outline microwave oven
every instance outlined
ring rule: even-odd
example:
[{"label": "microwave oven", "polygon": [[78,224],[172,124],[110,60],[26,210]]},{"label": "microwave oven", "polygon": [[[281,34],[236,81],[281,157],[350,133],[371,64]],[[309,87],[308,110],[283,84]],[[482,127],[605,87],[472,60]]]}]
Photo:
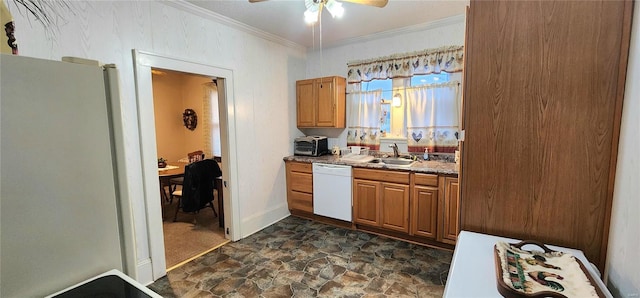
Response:
[{"label": "microwave oven", "polygon": [[327,137],[323,136],[307,136],[296,138],[294,142],[294,155],[315,156],[320,156],[329,153],[328,148],[328,141]]}]

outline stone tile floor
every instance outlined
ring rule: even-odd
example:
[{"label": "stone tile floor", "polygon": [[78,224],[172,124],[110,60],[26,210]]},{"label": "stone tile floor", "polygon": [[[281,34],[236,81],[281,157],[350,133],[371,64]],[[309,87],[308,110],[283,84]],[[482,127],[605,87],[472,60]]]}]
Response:
[{"label": "stone tile floor", "polygon": [[357,231],[340,228],[290,216],[240,241],[230,243],[171,271],[165,276],[148,287],[164,297],[441,297],[453,252],[424,247]]}]

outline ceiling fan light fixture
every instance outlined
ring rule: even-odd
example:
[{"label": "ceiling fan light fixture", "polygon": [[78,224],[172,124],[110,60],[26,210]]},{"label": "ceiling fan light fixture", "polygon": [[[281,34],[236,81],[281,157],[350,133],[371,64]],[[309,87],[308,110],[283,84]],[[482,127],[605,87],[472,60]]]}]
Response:
[{"label": "ceiling fan light fixture", "polygon": [[308,8],[304,13],[304,19],[307,24],[315,24],[318,20],[318,14],[316,9],[316,11],[312,11],[311,8]]},{"label": "ceiling fan light fixture", "polygon": [[325,6],[330,13],[334,18],[336,17],[340,18],[342,17],[344,13],[344,9],[341,3],[334,0],[328,0]]}]

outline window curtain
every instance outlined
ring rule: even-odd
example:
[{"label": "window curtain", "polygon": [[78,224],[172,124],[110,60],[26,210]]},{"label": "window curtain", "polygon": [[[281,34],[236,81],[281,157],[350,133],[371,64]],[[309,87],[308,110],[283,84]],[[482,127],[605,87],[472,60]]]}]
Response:
[{"label": "window curtain", "polygon": [[409,152],[424,152],[426,148],[430,148],[430,152],[455,152],[458,147],[459,113],[460,97],[459,86],[459,82],[450,82],[442,84],[434,84],[411,88],[406,89],[406,101],[408,148]]},{"label": "window curtain", "polygon": [[382,90],[376,90],[363,92],[358,91],[347,94],[347,101],[349,105],[348,109],[349,113],[347,121],[347,146],[362,146],[367,147],[372,150],[378,150],[380,143],[381,110]]},{"label": "window curtain", "polygon": [[402,77],[410,77],[414,75],[419,75],[444,72],[454,73],[462,71],[464,51],[463,46],[449,46],[440,48],[424,50],[417,52],[406,53],[366,60],[352,61],[348,63],[348,72],[347,79],[348,83],[358,83],[363,81],[367,82],[376,79],[386,79]]},{"label": "window curtain", "polygon": [[204,89],[202,122],[204,145],[203,151],[207,159],[216,156],[221,156],[220,137],[220,127],[218,101],[218,91],[216,83],[212,82],[204,84],[203,89]]}]

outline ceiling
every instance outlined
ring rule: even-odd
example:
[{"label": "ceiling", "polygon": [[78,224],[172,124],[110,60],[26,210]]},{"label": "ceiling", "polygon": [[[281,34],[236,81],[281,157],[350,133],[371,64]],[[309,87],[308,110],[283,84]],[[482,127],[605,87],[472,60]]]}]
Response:
[{"label": "ceiling", "polygon": [[[349,42],[355,38],[359,38],[378,33],[427,24],[439,20],[458,15],[463,15],[469,0],[390,0],[384,8],[373,7],[346,2],[342,2],[345,12],[341,19],[333,19],[325,9],[322,14],[322,46],[327,47]],[[187,2],[210,11],[308,48],[319,48],[320,38],[318,23],[313,28],[304,22],[305,0],[273,0],[251,3],[247,0],[186,0]]]}]

